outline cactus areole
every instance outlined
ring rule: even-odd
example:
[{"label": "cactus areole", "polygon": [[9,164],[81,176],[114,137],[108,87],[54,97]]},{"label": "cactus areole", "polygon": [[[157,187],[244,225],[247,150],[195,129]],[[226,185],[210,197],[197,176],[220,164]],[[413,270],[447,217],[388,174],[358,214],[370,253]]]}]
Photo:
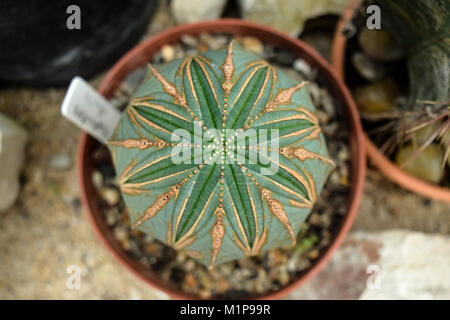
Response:
[{"label": "cactus areole", "polygon": [[257,254],[275,247],[295,245],[298,231],[310,212],[334,164],[329,158],[323,135],[309,93],[308,82],[297,83],[283,72],[231,42],[227,48],[178,59],[161,66],[149,66],[148,75],[128,105],[109,143],[121,189],[133,227],[150,234],[178,250],[184,250],[190,256],[209,266]]}]

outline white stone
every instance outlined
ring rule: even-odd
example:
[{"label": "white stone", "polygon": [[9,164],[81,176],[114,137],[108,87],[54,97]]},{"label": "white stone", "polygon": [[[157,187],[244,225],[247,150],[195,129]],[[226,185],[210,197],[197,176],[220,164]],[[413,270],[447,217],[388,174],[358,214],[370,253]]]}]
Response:
[{"label": "white stone", "polygon": [[72,165],[72,162],[68,154],[58,154],[51,157],[50,162],[49,164],[52,169],[59,170],[65,170],[69,169]]},{"label": "white stone", "polygon": [[450,299],[450,237],[442,235],[431,235],[415,232],[399,231],[386,232],[382,234],[381,241],[384,244],[380,251],[381,256],[380,263],[381,268],[379,289],[365,290],[359,299]]},{"label": "white stone", "polygon": [[188,0],[190,1],[182,0],[171,0],[171,10],[173,15],[175,19],[178,24],[183,24],[196,22],[216,19],[220,17],[226,4],[226,0]]},{"label": "white stone", "polygon": [[309,78],[311,74],[312,70],[310,65],[304,60],[300,58],[299,58],[295,60],[293,64],[294,69],[300,72],[304,76]]},{"label": "white stone", "polygon": [[24,156],[24,149],[27,138],[27,134],[25,130],[20,127],[11,120],[0,113],[0,196],[0,212],[4,211],[14,204],[20,190],[19,175]]},{"label": "white stone", "polygon": [[100,189],[99,192],[102,198],[106,201],[108,205],[113,206],[119,203],[120,199],[120,195],[118,191],[114,188],[106,187],[104,187]]},{"label": "white stone", "polygon": [[348,0],[238,0],[242,16],[246,19],[268,25],[285,32],[293,36],[300,34],[303,28],[305,21],[312,18],[327,14],[340,14],[346,7]]},{"label": "white stone", "polygon": [[427,234],[403,230],[394,230],[375,233],[353,232],[346,238],[343,245],[334,255],[329,263],[319,274],[289,296],[292,299],[450,299],[450,239],[449,235]]}]

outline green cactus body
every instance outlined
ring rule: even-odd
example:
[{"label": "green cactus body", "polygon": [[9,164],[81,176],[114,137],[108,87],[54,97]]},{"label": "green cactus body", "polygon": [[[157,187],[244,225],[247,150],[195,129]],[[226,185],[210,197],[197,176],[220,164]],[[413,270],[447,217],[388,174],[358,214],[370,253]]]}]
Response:
[{"label": "green cactus body", "polygon": [[[186,250],[189,255],[210,266],[227,261],[258,254],[271,248],[295,244],[297,232],[309,213],[334,165],[329,159],[325,141],[318,122],[306,82],[298,84],[281,71],[231,42],[227,49],[205,52],[193,57],[179,59],[158,67],[149,66],[149,73],[126,109],[109,144],[113,157],[121,189],[133,226],[178,249]],[[183,146],[180,141],[184,141],[189,161],[174,163],[172,156],[175,147]],[[174,132],[182,128],[194,137],[189,144],[184,140],[174,141]],[[257,145],[248,144],[238,148],[239,141],[247,141],[245,135],[252,130],[257,133]],[[257,162],[247,161],[251,150],[256,151]],[[276,170],[270,171],[274,157],[267,154],[278,155]],[[208,136],[210,129],[220,132],[220,136]],[[230,129],[240,129],[231,136],[226,134]],[[266,144],[260,143],[263,131],[267,140]],[[205,157],[205,150],[213,151],[209,157]],[[199,144],[194,140],[200,136],[204,138]]]}]

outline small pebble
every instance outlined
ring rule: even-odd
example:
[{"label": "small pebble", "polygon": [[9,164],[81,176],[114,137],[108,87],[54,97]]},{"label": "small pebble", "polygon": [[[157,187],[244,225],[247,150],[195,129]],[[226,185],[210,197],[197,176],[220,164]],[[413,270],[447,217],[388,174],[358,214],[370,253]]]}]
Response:
[{"label": "small pebble", "polygon": [[210,33],[204,32],[202,33],[201,33],[199,37],[200,41],[200,43],[204,45],[208,48],[212,47],[211,46],[211,44],[214,40],[214,38]]},{"label": "small pebble", "polygon": [[379,80],[384,77],[386,71],[384,65],[377,62],[360,52],[357,52],[352,55],[351,60],[353,66],[362,77],[367,80],[372,81]]},{"label": "small pebble", "polygon": [[280,268],[279,280],[282,285],[285,285],[289,283],[290,279],[286,266],[284,266]]},{"label": "small pebble", "polygon": [[151,61],[155,64],[161,63],[164,62],[164,59],[163,59],[161,51],[159,51],[155,53],[152,60],[154,61]]},{"label": "small pebble", "polygon": [[118,226],[113,229],[114,235],[116,239],[122,242],[122,241],[126,241],[128,238],[128,233],[126,228]]},{"label": "small pebble", "polygon": [[320,251],[319,253],[319,250],[313,250],[309,252],[308,257],[311,259],[316,259],[319,255]]},{"label": "small pebble", "polygon": [[102,187],[104,182],[103,177],[103,176],[100,172],[96,170],[93,174],[92,177],[92,181],[94,185],[96,188],[100,188]]},{"label": "small pebble", "polygon": [[143,240],[144,243],[149,243],[154,241],[155,239],[152,234],[148,233],[144,235]]},{"label": "small pebble", "polygon": [[158,255],[160,254],[160,250],[159,246],[156,242],[152,242],[145,246],[145,250],[148,254],[153,255]]},{"label": "small pebble", "polygon": [[250,269],[255,267],[255,266],[254,262],[250,259],[242,259],[238,261],[238,263],[241,268],[245,268]]},{"label": "small pebble", "polygon": [[292,67],[295,58],[289,51],[281,50],[283,51],[276,52],[274,58],[274,63],[280,64],[282,66],[287,66]]},{"label": "small pebble", "polygon": [[175,50],[174,46],[170,45],[163,45],[161,49],[161,51],[162,57],[165,62],[168,62],[174,59],[175,57]]},{"label": "small pebble", "polygon": [[71,198],[69,202],[73,209],[75,209],[77,212],[81,207],[81,201],[79,197]]},{"label": "small pebble", "polygon": [[326,112],[319,110],[317,111],[317,115],[321,124],[325,124],[329,122],[330,118],[330,117]]},{"label": "small pebble", "polygon": [[149,259],[147,257],[143,256],[142,255],[139,259],[139,262],[146,267],[150,268],[150,266]]},{"label": "small pebble", "polygon": [[296,255],[292,255],[292,257],[288,260],[287,267],[288,272],[293,272],[297,271],[297,259]]},{"label": "small pebble", "polygon": [[279,250],[276,249],[274,250],[269,251],[269,260],[271,263],[271,265],[278,265],[284,262],[285,262],[287,257]]},{"label": "small pebble", "polygon": [[313,102],[316,106],[320,105],[321,99],[321,91],[317,84],[315,83],[310,83],[310,87],[309,85],[310,90],[311,98]]},{"label": "small pebble", "polygon": [[404,53],[402,48],[399,43],[391,33],[384,29],[378,30],[375,29],[373,30],[366,28],[362,28],[362,29],[358,36],[358,42],[365,54],[366,54],[374,59],[387,62],[392,61],[398,60],[403,57]]},{"label": "small pebble", "polygon": [[182,264],[185,262],[187,257],[186,258],[186,253],[182,251],[181,251],[177,253],[176,261],[177,263]]},{"label": "small pebble", "polygon": [[264,50],[264,47],[262,43],[259,39],[254,37],[247,36],[245,37],[240,38],[240,42],[243,47],[248,50],[254,53],[258,54],[262,54]]},{"label": "small pebble", "polygon": [[329,179],[331,180],[332,184],[337,185],[335,184],[340,184],[340,177],[338,173],[339,172],[333,171],[330,176]]},{"label": "small pebble", "polygon": [[185,57],[185,53],[179,44],[178,43],[175,47],[175,58],[177,59]]},{"label": "small pebble", "polygon": [[334,101],[327,90],[321,89],[320,90],[320,101],[319,106],[322,107],[327,114],[329,118],[334,117],[335,115],[335,110]]},{"label": "small pebble", "polygon": [[328,214],[321,214],[320,217],[320,222],[321,226],[324,226],[326,228],[330,226],[331,222],[330,215]]},{"label": "small pebble", "polygon": [[207,51],[209,50],[209,46],[208,46],[204,44],[201,44],[197,47],[198,51],[203,52]]},{"label": "small pebble", "polygon": [[212,50],[218,50],[226,47],[229,41],[227,36],[215,36],[209,44],[209,48]]},{"label": "small pebble", "polygon": [[400,148],[396,156],[396,163],[405,171],[419,178],[435,183],[439,183],[442,179],[444,171],[442,164],[444,157],[442,148],[436,144],[432,144],[426,148],[414,159],[403,165],[407,161],[412,157],[417,149],[412,144],[404,147]]},{"label": "small pebble", "polygon": [[225,263],[218,266],[217,266],[224,275],[231,275],[231,274],[233,271],[233,265],[230,263]]},{"label": "small pebble", "polygon": [[345,161],[349,159],[349,150],[346,148],[340,148],[340,149],[337,155],[338,160],[341,162]]},{"label": "small pebble", "polygon": [[145,77],[148,71],[147,67],[142,67],[135,70],[128,75],[125,79],[123,84],[122,85],[121,90],[124,90],[126,95],[129,96],[134,94],[134,93],[141,84]]},{"label": "small pebble", "polygon": [[113,206],[119,203],[119,202],[121,198],[119,192],[115,188],[105,187],[104,187],[99,190],[100,195],[106,202],[109,206]]},{"label": "small pebble", "polygon": [[211,296],[211,291],[207,290],[200,290],[199,293],[200,298],[203,299],[209,299]]},{"label": "small pebble", "polygon": [[275,51],[273,47],[265,46],[263,52],[263,58],[267,60],[272,60],[275,56],[276,55]]},{"label": "small pebble", "polygon": [[185,54],[187,55],[185,56],[195,56],[199,52],[198,48],[194,48],[196,49],[190,49],[186,50]]},{"label": "small pebble", "polygon": [[114,107],[119,110],[124,110],[129,100],[125,95],[118,95],[109,100],[109,103]]},{"label": "small pebble", "polygon": [[199,282],[203,287],[208,288],[212,286],[213,284],[212,280],[207,272],[208,271],[203,271],[198,273],[198,278]]},{"label": "small pebble", "polygon": [[260,281],[257,281],[255,285],[255,292],[259,294],[260,294],[266,291],[267,290],[264,285],[264,282]]},{"label": "small pebble", "polygon": [[294,80],[299,83],[304,81],[308,79],[299,72],[291,68],[285,67],[279,67],[280,71],[281,70],[289,76]]},{"label": "small pebble", "polygon": [[197,286],[197,281],[195,277],[190,273],[187,273],[184,279],[184,282],[188,289],[189,288],[193,288]]},{"label": "small pebble", "polygon": [[190,271],[194,270],[195,266],[196,266],[194,260],[190,259],[188,259],[184,265],[186,270],[186,271]]},{"label": "small pebble", "polygon": [[72,165],[72,162],[70,158],[67,154],[57,154],[59,155],[54,155],[50,160],[50,166],[52,169],[59,170],[65,170],[69,169]]},{"label": "small pebble", "polygon": [[317,213],[312,213],[309,219],[309,220],[311,224],[312,225],[319,226],[321,223],[321,219],[319,214]]},{"label": "small pebble", "polygon": [[107,211],[106,216],[106,221],[109,226],[112,226],[116,224],[119,219],[118,220],[119,213],[117,208],[113,208],[113,209]]},{"label": "small pebble", "polygon": [[193,48],[197,47],[199,43],[198,38],[190,35],[183,35],[181,38],[182,43],[186,44],[188,46]]},{"label": "small pebble", "polygon": [[218,280],[215,285],[218,293],[222,293],[230,289],[231,285],[229,281],[222,279]]},{"label": "small pebble", "polygon": [[343,35],[348,39],[352,37],[356,34],[357,30],[357,27],[350,21],[349,21],[345,23],[342,30]]},{"label": "small pebble", "polygon": [[304,76],[309,79],[311,75],[312,70],[309,64],[304,60],[300,58],[299,58],[295,60],[293,64],[293,68],[298,71]]},{"label": "small pebble", "polygon": [[132,255],[137,256],[141,253],[140,247],[138,243],[132,238],[130,238],[129,241],[129,249],[128,249]]},{"label": "small pebble", "polygon": [[357,87],[355,90],[354,95],[356,103],[359,109],[365,112],[370,113],[379,113],[391,111],[394,109],[396,96],[398,92],[398,88],[394,81],[389,79],[380,81],[361,87]]}]

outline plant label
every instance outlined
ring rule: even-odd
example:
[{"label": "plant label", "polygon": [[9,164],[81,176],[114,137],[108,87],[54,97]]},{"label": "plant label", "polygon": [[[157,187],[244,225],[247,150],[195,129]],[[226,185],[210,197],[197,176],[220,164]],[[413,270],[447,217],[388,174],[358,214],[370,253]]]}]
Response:
[{"label": "plant label", "polygon": [[62,115],[95,138],[101,142],[106,143],[112,135],[114,130],[120,119],[121,113],[116,109],[102,96],[82,78],[77,76],[71,82],[68,90],[62,104],[61,111]]}]

